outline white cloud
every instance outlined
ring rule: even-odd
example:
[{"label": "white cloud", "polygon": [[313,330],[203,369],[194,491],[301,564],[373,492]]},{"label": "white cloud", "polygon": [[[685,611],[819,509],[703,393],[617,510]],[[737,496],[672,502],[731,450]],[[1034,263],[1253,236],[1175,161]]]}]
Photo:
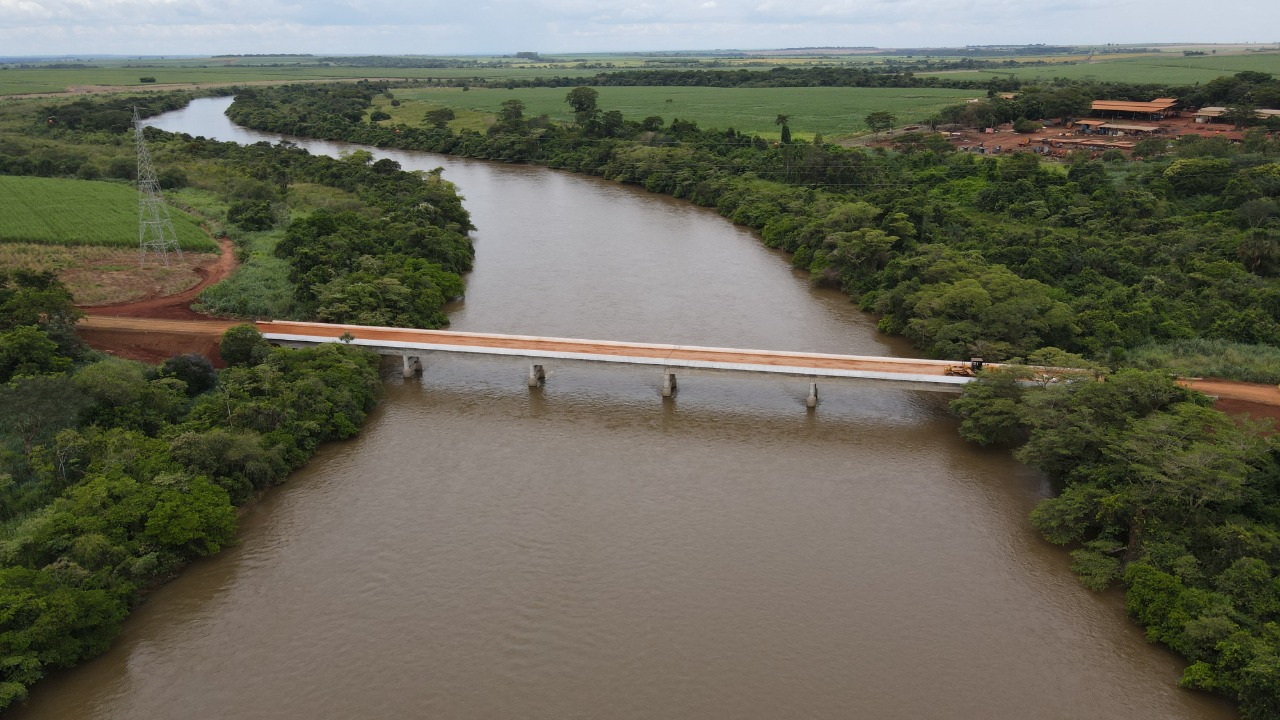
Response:
[{"label": "white cloud", "polygon": [[[1280,26],[1280,4],[1270,0],[1238,0],[1231,13],[1207,13],[1193,0],[1167,0],[1157,15],[1146,11],[1147,3],[1127,0],[967,0],[940,3],[921,0],[709,0],[696,4],[680,0],[481,0],[475,3],[435,0],[23,0],[0,0],[0,55],[117,53],[150,54],[242,52],[386,53],[503,53],[532,48],[547,52],[869,45],[909,47],[1007,43],[1204,42],[1275,41],[1255,34]],[[1105,23],[1087,9],[1091,7],[1106,8]]]}]

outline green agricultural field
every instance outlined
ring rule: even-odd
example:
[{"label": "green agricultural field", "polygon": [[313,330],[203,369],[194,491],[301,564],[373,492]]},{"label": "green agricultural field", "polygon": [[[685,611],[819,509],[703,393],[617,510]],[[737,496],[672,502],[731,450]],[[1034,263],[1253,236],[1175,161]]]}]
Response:
[{"label": "green agricultural field", "polygon": [[[807,138],[818,132],[831,139],[867,131],[865,115],[883,109],[896,115],[899,125],[920,121],[946,106],[984,94],[976,91],[933,89],[864,88],[715,88],[693,87],[600,87],[598,105],[603,110],[617,110],[632,121],[657,114],[668,124],[675,118],[694,121],[702,128],[730,128],[767,137],[778,137],[780,128],[774,123],[779,114],[788,115],[790,128],[796,137]],[[394,96],[402,105],[393,108],[386,98],[378,97],[378,107],[392,115],[393,120],[416,126],[429,108],[452,107],[458,115],[453,127],[483,129],[505,100],[518,99],[525,103],[525,116],[546,115],[561,122],[574,119],[565,98],[569,88],[476,89],[430,88],[395,90]]]},{"label": "green agricultural field", "polygon": [[[91,86],[141,88],[196,84],[278,83],[370,78],[409,80],[477,78],[487,81],[551,76],[582,77],[604,72],[646,68],[718,70],[810,66],[886,65],[892,63],[946,62],[963,56],[923,53],[915,55],[840,54],[819,52],[751,53],[620,54],[546,53],[543,58],[487,57],[452,58],[491,66],[485,67],[419,68],[351,67],[322,61],[317,57],[131,58],[84,58],[65,62],[79,67],[0,66],[0,96],[33,93],[50,93]],[[1048,65],[1015,65],[1009,68],[944,73],[949,77],[980,80],[995,75],[1013,75],[1029,79],[1060,77],[1124,82],[1189,84],[1244,70],[1280,73],[1280,53],[1251,50],[1230,46],[1188,46],[1205,52],[1220,51],[1215,55],[1185,57],[1179,48],[1169,47],[1158,53],[1114,53],[1091,55],[1089,48],[1079,48],[1079,54],[999,57],[999,61],[1053,63]],[[154,84],[141,82],[142,76],[156,79]]]},{"label": "green agricultural field", "polygon": [[[0,242],[101,246],[129,248],[138,245],[138,196],[135,187],[123,183],[30,177],[0,176]],[[217,247],[200,228],[196,219],[174,208],[171,213],[175,230],[182,249],[200,252],[217,252]]]},{"label": "green agricultural field", "polygon": [[1218,77],[1244,71],[1257,71],[1280,75],[1280,52],[1191,56],[1169,53],[1149,54],[1112,59],[1107,56],[1099,56],[1091,61],[1081,60],[1071,63],[956,72],[927,73],[949,78],[982,80],[995,76],[1013,76],[1026,80],[1046,80],[1060,77],[1065,79],[1179,85],[1188,85],[1208,82]]},{"label": "green agricultural field", "polygon": [[[239,83],[280,83],[334,80],[377,79],[479,78],[489,80],[516,77],[558,76],[575,77],[594,75],[602,70],[578,68],[573,65],[511,66],[488,68],[411,68],[327,67],[315,65],[283,65],[279,66],[212,64],[206,66],[114,67],[56,68],[0,68],[0,96],[40,93],[52,93],[93,86],[161,89],[165,86],[194,84],[211,85],[231,85]],[[141,82],[141,77],[155,77],[155,84]]]}]

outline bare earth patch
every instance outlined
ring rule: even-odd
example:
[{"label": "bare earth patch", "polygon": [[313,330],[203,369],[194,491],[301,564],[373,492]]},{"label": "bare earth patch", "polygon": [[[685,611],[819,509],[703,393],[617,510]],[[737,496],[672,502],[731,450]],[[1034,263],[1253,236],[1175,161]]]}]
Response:
[{"label": "bare earth patch", "polygon": [[53,270],[70,290],[78,306],[87,307],[121,303],[173,295],[196,286],[207,276],[220,259],[218,254],[185,252],[181,258],[170,252],[168,265],[154,254],[148,254],[146,267],[140,267],[138,250],[87,246],[68,246],[7,243],[0,245],[0,266],[33,270]]}]

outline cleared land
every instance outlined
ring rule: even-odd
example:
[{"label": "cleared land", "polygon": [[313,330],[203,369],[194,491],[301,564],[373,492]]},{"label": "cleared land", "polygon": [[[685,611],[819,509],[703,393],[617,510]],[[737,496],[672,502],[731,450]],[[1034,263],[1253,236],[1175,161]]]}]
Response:
[{"label": "cleared land", "polygon": [[76,304],[82,306],[106,305],[152,297],[170,296],[192,289],[220,263],[234,260],[209,253],[186,252],[181,258],[170,255],[168,266],[149,257],[147,267],[140,267],[138,250],[89,246],[38,245],[19,243],[0,243],[0,267],[55,272],[71,292]]},{"label": "cleared land", "polygon": [[[807,138],[818,132],[830,139],[866,131],[865,115],[881,109],[895,114],[900,125],[922,120],[946,106],[985,94],[975,91],[935,89],[867,88],[716,88],[694,87],[599,87],[598,106],[603,110],[619,110],[627,119],[638,120],[655,114],[669,124],[675,118],[692,121],[704,128],[729,128],[775,138],[780,134],[775,121],[779,114],[788,115],[793,136]],[[554,120],[571,121],[574,115],[564,100],[569,88],[476,89],[432,88],[394,90],[393,95],[402,105],[393,108],[387,98],[379,97],[378,108],[392,115],[392,121],[418,126],[427,110],[446,106],[459,112],[452,127],[484,130],[505,100],[517,99],[525,103],[525,116],[547,115]]]},{"label": "cleared land", "polygon": [[[136,248],[138,244],[138,193],[132,185],[110,182],[32,177],[0,176],[0,242],[70,245],[90,245],[121,248]],[[197,220],[177,209],[170,210],[178,240],[183,249],[199,252],[215,252],[217,247],[200,228]]]}]

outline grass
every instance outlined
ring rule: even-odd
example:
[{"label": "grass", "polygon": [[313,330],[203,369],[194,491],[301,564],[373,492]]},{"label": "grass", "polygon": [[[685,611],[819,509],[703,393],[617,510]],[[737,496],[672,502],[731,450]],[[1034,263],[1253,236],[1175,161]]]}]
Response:
[{"label": "grass", "polygon": [[1260,383],[1280,383],[1280,348],[1263,345],[1248,345],[1217,340],[1195,339],[1142,347],[1129,351],[1125,364],[1142,369],[1160,369],[1191,377],[1210,377]]},{"label": "grass", "polygon": [[[598,105],[603,110],[620,110],[627,119],[639,120],[651,115],[661,116],[666,124],[677,118],[697,122],[701,128],[729,128],[775,138],[780,134],[775,120],[779,114],[789,115],[789,126],[796,137],[807,138],[818,132],[829,138],[847,136],[867,131],[863,118],[872,111],[886,110],[896,115],[899,125],[919,121],[945,107],[985,93],[963,90],[871,88],[725,88],[679,87],[600,87]],[[402,105],[393,108],[384,97],[378,97],[378,107],[392,115],[394,121],[417,125],[428,108],[451,107],[459,114],[451,127],[483,130],[505,100],[518,99],[525,103],[525,116],[549,115],[553,120],[572,121],[572,112],[565,100],[568,88],[480,89],[428,88],[395,90],[394,96]]]},{"label": "grass", "polygon": [[241,265],[231,277],[202,291],[193,307],[197,311],[225,317],[286,319],[297,318],[293,285],[289,279],[290,267],[288,261],[274,256],[275,246],[284,235],[284,230],[277,229],[263,232],[246,233],[238,242]]},{"label": "grass", "polygon": [[1186,57],[1180,54],[1164,53],[1114,58],[1099,55],[1093,62],[1078,59],[1073,63],[958,72],[933,73],[947,78],[984,80],[994,76],[1004,77],[1014,76],[1024,80],[1048,80],[1052,78],[1174,85],[1189,85],[1208,82],[1218,77],[1244,71],[1257,71],[1280,75],[1280,52],[1212,55]]},{"label": "grass", "polygon": [[[136,249],[139,244],[138,193],[134,187],[123,183],[32,177],[0,176],[0,241],[42,244],[87,245]],[[180,246],[185,250],[200,252],[217,252],[217,247],[200,228],[197,219],[173,208],[171,215]]]}]

